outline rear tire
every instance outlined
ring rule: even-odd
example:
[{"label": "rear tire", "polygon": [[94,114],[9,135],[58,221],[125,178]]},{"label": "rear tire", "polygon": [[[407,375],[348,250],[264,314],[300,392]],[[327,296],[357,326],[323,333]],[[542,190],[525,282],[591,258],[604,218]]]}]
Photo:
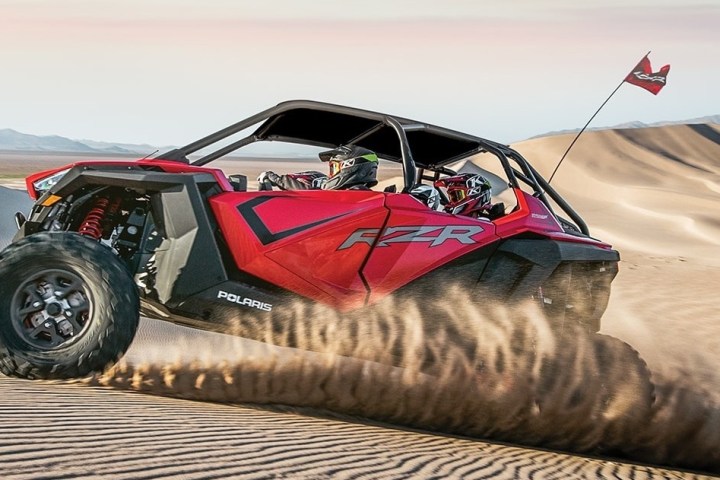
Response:
[{"label": "rear tire", "polygon": [[604,334],[596,334],[594,338],[596,356],[598,361],[599,377],[602,385],[601,410],[603,421],[606,426],[604,449],[627,448],[638,431],[642,431],[651,419],[652,409],[655,402],[655,388],[649,368],[636,349],[622,340]]},{"label": "rear tire", "polygon": [[601,319],[609,303],[611,283],[617,273],[617,264],[610,262],[563,262],[541,286],[534,296],[539,301],[546,318],[554,329],[560,333],[577,325],[587,332],[594,333],[600,331]]},{"label": "rear tire", "polygon": [[73,233],[39,233],[24,238],[11,245],[0,254],[0,371],[6,375],[29,379],[62,379],[82,377],[105,369],[116,362],[125,352],[134,338],[139,322],[139,296],[132,277],[126,268],[107,246]]}]

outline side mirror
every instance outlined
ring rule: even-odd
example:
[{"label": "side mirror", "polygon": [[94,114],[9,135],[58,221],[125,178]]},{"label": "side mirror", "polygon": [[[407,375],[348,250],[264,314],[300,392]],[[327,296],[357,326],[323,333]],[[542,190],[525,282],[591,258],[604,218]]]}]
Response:
[{"label": "side mirror", "polygon": [[235,174],[228,177],[230,183],[233,188],[233,190],[239,192],[243,192],[247,191],[247,178],[245,175]]}]

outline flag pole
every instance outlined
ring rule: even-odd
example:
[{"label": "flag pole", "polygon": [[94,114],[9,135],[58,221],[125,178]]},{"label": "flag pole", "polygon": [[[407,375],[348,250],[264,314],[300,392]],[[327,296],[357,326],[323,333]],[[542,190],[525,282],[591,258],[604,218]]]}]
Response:
[{"label": "flag pole", "polygon": [[[627,74],[620,83],[600,106],[594,114],[590,118],[584,126],[575,137],[571,143],[562,156],[560,160],[548,180],[548,184],[550,184],[557,171],[570,150],[584,131],[595,117],[605,105],[626,81]],[[645,56],[641,58],[640,63],[644,58],[648,57],[651,51],[649,51]]]}]

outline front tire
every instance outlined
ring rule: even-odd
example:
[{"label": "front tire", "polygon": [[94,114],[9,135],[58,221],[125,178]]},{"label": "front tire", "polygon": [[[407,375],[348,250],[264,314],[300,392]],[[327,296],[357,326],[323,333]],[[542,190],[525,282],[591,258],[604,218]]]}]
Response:
[{"label": "front tire", "polygon": [[125,352],[134,338],[139,322],[139,296],[132,277],[126,268],[107,246],[73,233],[39,233],[24,238],[11,245],[0,254],[0,371],[6,375],[30,379],[62,379],[82,377],[105,369],[116,362]]}]

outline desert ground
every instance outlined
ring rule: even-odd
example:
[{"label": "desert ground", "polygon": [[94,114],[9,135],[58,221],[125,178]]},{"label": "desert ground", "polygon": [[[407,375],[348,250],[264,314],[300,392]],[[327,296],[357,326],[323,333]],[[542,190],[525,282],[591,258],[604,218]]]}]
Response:
[{"label": "desert ground", "polygon": [[[123,362],[105,374],[73,382],[42,382],[0,378],[0,466],[3,478],[578,478],[706,478],[720,473],[720,294],[720,125],[678,125],[664,127],[586,132],[569,155],[553,181],[553,185],[585,219],[592,235],[612,244],[623,258],[600,332],[632,345],[650,370],[655,387],[650,406],[632,381],[641,365],[630,351],[619,349],[598,360],[592,354],[595,339],[580,336],[572,346],[546,338],[514,353],[512,366],[532,377],[545,357],[551,359],[558,379],[547,394],[545,411],[533,421],[516,422],[525,413],[521,397],[527,392],[512,374],[495,373],[477,383],[458,373],[464,359],[446,355],[440,383],[418,372],[380,366],[368,350],[374,343],[358,342],[357,358],[306,352],[226,335],[206,333],[145,319]],[[13,234],[12,214],[30,204],[20,189],[26,173],[67,163],[69,155],[0,154],[0,248]],[[487,320],[480,311],[464,307],[458,315],[478,333],[478,345],[501,346],[503,335],[517,333],[519,323],[542,334],[545,327],[529,312],[527,318]],[[547,178],[573,136],[563,135],[528,140],[514,145]],[[221,166],[228,173],[246,173],[251,180],[262,170],[289,171],[319,168],[317,163],[276,159],[270,162],[228,161]],[[593,397],[599,382],[623,401],[600,410]],[[390,304],[385,312],[402,323],[412,316]],[[391,183],[400,171],[386,166],[381,177]],[[571,401],[565,392],[579,389],[583,396]],[[313,311],[312,322],[334,321]],[[482,155],[472,160],[482,166]]]}]

